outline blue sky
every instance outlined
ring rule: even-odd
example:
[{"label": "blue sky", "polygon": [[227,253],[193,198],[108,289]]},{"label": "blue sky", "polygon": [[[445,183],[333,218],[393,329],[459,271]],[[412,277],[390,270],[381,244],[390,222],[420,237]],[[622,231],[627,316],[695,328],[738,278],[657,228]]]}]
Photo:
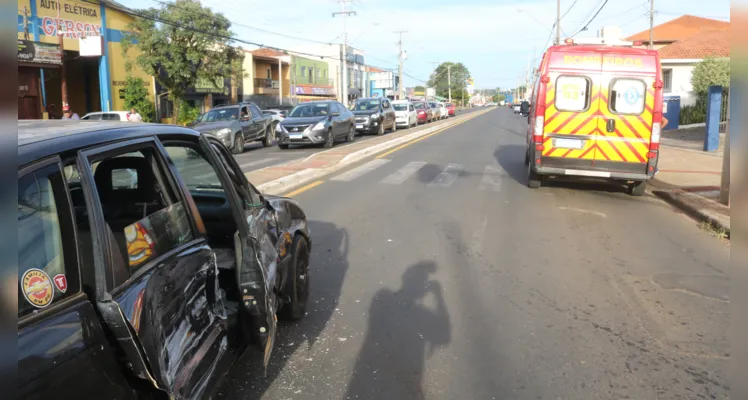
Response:
[{"label": "blue sky", "polygon": [[[397,68],[397,36],[393,31],[408,30],[403,36],[404,47],[408,55],[404,65],[405,72],[416,79],[405,76],[405,86],[413,86],[428,78],[436,62],[452,61],[465,63],[479,88],[514,87],[531,59],[539,57],[546,46],[556,14],[556,0],[523,1],[499,0],[353,0],[348,8],[358,14],[348,19],[348,34],[351,45],[365,51],[367,64],[387,68]],[[236,2],[221,0],[202,0],[203,4],[225,15],[230,21],[246,26],[234,25],[233,30],[238,38],[277,47],[300,50],[314,43],[265,32],[254,28],[321,42],[342,42],[343,25],[341,19],[332,17],[332,13],[341,10],[341,5],[333,0],[277,0],[273,1],[247,0]],[[647,29],[649,2],[644,0],[609,0],[586,32],[581,32],[577,37],[593,36],[601,26],[619,25],[626,36]],[[726,20],[730,15],[730,0],[691,1],[675,0],[656,0],[655,24],[688,14]],[[562,14],[569,10],[561,23],[562,31],[569,36],[578,29],[603,0],[561,0]],[[119,0],[122,4],[134,8],[159,7],[157,0]]]}]

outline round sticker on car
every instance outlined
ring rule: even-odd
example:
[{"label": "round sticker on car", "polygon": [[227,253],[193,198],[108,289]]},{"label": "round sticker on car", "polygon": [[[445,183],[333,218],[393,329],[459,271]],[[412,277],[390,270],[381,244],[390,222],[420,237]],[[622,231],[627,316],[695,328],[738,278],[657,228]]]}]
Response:
[{"label": "round sticker on car", "polygon": [[49,277],[45,272],[39,269],[32,268],[26,271],[23,275],[21,281],[22,291],[26,300],[35,307],[40,308],[45,308],[52,302],[54,295],[54,290],[51,279]]}]

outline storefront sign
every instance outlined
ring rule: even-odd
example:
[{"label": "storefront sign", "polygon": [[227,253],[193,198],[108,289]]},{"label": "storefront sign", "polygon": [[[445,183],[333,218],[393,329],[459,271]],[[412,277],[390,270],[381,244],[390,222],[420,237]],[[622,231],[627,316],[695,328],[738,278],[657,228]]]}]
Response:
[{"label": "storefront sign", "polygon": [[18,39],[18,47],[17,60],[20,62],[53,64],[62,64],[61,52],[59,46],[51,44],[42,43]]},{"label": "storefront sign", "polygon": [[208,79],[198,78],[194,90],[195,93],[207,93],[224,94],[228,95],[228,88],[225,87],[225,83],[223,78],[218,79],[218,86],[214,85],[216,84]]},{"label": "storefront sign", "polygon": [[297,85],[294,89],[294,93],[298,95],[314,95],[327,96],[335,94],[333,88],[327,87],[303,86]]},{"label": "storefront sign", "polygon": [[[59,30],[64,33],[63,37],[67,38],[76,39],[89,36],[102,36],[101,22],[101,18],[98,5],[91,5],[81,2],[63,2],[51,0],[30,0],[33,1],[38,1],[38,14],[41,24],[41,30],[44,35],[51,36],[57,36]],[[58,22],[58,14],[60,18]]]}]

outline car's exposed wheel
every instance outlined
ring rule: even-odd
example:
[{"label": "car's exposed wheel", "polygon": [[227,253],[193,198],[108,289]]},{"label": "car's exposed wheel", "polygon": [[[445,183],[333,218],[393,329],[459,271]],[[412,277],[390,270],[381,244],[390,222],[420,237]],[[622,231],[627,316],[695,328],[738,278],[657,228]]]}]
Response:
[{"label": "car's exposed wheel", "polygon": [[629,184],[628,187],[628,193],[633,196],[641,196],[645,193],[646,187],[646,181],[636,181],[634,182]]},{"label": "car's exposed wheel", "polygon": [[289,147],[289,145],[287,144],[278,144],[278,147],[283,150],[288,149]]},{"label": "car's exposed wheel", "polygon": [[265,137],[262,142],[264,147],[269,147],[273,145],[275,133],[274,124],[267,128],[265,135]]},{"label": "car's exposed wheel", "polygon": [[326,142],[325,140],[324,144],[324,148],[332,148],[334,144],[334,135],[332,129],[331,129],[329,130],[328,130]]},{"label": "car's exposed wheel", "polygon": [[234,145],[232,149],[232,153],[235,154],[242,154],[244,151],[244,141],[243,136],[240,132],[235,135]]},{"label": "car's exposed wheel", "polygon": [[377,134],[379,136],[380,136],[384,135],[385,131],[384,124],[382,123],[380,123],[378,127]]},{"label": "car's exposed wheel", "polygon": [[538,188],[541,186],[542,177],[534,170],[530,164],[528,162],[527,177],[528,180],[527,185],[528,187],[533,189]]},{"label": "car's exposed wheel", "polygon": [[289,297],[290,301],[282,306],[278,313],[281,318],[285,320],[296,320],[300,319],[304,316],[309,295],[309,249],[305,238],[297,234],[291,245],[292,256],[292,260],[289,267],[287,284],[285,290],[285,294]]},{"label": "car's exposed wheel", "polygon": [[356,134],[355,128],[352,124],[349,131],[349,132],[346,138],[346,142],[351,143],[355,140],[355,132]]}]

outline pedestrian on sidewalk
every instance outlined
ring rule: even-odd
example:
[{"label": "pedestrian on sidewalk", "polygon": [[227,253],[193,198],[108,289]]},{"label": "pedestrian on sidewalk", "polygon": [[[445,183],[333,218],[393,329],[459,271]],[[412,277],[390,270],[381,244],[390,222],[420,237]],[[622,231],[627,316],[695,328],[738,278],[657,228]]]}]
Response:
[{"label": "pedestrian on sidewalk", "polygon": [[137,111],[134,107],[132,107],[129,114],[128,113],[128,118],[130,122],[143,122],[142,117]]},{"label": "pedestrian on sidewalk", "polygon": [[664,130],[667,125],[669,121],[668,120],[665,116],[662,116],[661,130]]},{"label": "pedestrian on sidewalk", "polygon": [[73,112],[68,104],[63,106],[63,110],[64,116],[60,119],[67,120],[79,120],[80,118],[78,114]]}]

